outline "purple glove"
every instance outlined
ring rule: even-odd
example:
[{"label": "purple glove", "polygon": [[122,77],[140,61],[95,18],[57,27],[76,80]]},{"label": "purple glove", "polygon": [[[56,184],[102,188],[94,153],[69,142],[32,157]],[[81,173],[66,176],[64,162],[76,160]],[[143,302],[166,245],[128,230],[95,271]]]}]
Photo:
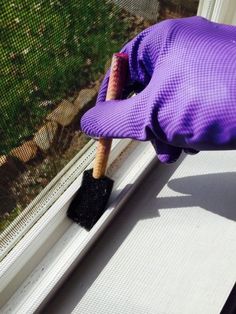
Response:
[{"label": "purple glove", "polygon": [[109,70],[101,87],[95,107],[88,111],[82,118],[81,125],[84,132],[93,137],[124,138],[130,138],[143,141],[150,140],[156,150],[159,159],[163,162],[172,162],[177,160],[183,149],[190,154],[202,150],[224,150],[236,148],[236,27],[211,22],[201,17],[192,17],[179,19],[167,20],[146,29],[121,49],[129,55],[129,72],[128,81],[125,92],[126,96],[132,90],[139,94],[134,97],[118,101],[105,101],[109,75]]}]

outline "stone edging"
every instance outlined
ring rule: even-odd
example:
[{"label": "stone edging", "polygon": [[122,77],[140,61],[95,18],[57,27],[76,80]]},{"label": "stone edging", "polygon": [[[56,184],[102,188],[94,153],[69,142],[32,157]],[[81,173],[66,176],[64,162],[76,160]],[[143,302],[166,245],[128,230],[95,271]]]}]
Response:
[{"label": "stone edging", "polygon": [[[47,152],[51,146],[57,139],[58,133],[58,129],[67,127],[72,124],[75,120],[80,118],[84,112],[94,104],[98,91],[101,79],[94,83],[93,87],[82,89],[77,96],[72,102],[66,99],[61,101],[53,111],[46,116],[46,120],[45,122],[34,135],[32,139],[27,141],[10,151],[9,155],[0,155],[0,186],[5,186],[6,181],[11,181],[18,176],[20,172],[25,169],[25,164],[37,157],[40,151]],[[10,178],[7,178],[8,174]]]}]

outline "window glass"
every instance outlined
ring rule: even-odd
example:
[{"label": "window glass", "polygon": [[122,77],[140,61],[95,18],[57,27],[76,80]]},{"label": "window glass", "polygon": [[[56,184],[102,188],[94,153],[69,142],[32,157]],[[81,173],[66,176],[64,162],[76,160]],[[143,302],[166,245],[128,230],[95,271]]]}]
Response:
[{"label": "window glass", "polygon": [[142,30],[163,19],[195,15],[197,11],[198,1],[170,0],[109,0],[2,0],[0,7],[1,40],[0,45],[0,92],[1,96],[0,107],[0,232],[4,231],[19,214],[24,210],[58,173],[81,149],[90,140],[80,132],[80,119],[82,114],[95,103],[97,92],[104,74],[110,63],[112,53],[119,51],[123,44],[132,38]]}]

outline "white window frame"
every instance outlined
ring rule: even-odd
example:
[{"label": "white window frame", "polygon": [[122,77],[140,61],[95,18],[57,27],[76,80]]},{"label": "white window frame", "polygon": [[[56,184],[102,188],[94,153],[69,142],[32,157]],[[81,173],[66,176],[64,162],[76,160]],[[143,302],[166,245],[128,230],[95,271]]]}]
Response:
[{"label": "white window frame", "polygon": [[199,3],[197,15],[202,16],[206,18],[215,22],[236,25],[236,11],[235,9],[236,5],[235,0],[200,0]]},{"label": "white window frame", "polygon": [[[127,198],[136,186],[150,169],[156,159],[154,151],[149,143],[139,143],[135,149],[122,161],[121,166],[122,171],[117,170],[115,176],[118,183],[115,187],[107,210],[89,233],[87,231],[71,221],[66,217],[66,213],[69,203],[81,182],[82,173],[85,169],[92,167],[96,149],[95,142],[88,148],[89,159],[85,167],[76,173],[76,178],[72,184],[62,194],[37,222],[33,226],[31,225],[24,237],[18,242],[0,263],[0,307],[3,306],[1,312],[22,313],[31,313],[39,309],[59,286],[109,223]],[[221,22],[231,24],[236,24],[234,11],[236,4],[233,0],[200,0],[197,15],[200,15],[216,22]],[[109,164],[116,161],[123,151],[131,144],[131,140],[115,140],[113,145]],[[66,170],[71,171],[72,164]],[[81,158],[86,158],[86,153]],[[76,162],[81,163],[79,158]],[[72,166],[76,167],[76,163]]]},{"label": "white window frame", "polygon": [[[30,230],[26,235],[14,248],[1,263],[1,271],[0,275],[1,287],[1,311],[13,313],[32,313],[41,308],[52,294],[60,285],[66,277],[74,268],[94,242],[116,214],[122,205],[157,160],[155,152],[151,144],[147,142],[139,143],[128,140],[115,140],[109,161],[110,165],[108,170],[113,172],[113,176],[115,184],[108,208],[96,224],[89,232],[70,220],[66,216],[66,211],[71,200],[81,182],[82,176],[82,172],[78,177],[53,205]],[[86,168],[92,168],[92,161]]]},{"label": "white window frame", "polygon": [[[9,243],[11,251],[8,253],[9,247],[7,244],[5,249],[7,254],[0,263],[0,308],[11,293],[18,287],[34,268],[53,245],[66,231],[72,223],[66,216],[66,211],[69,203],[80,185],[83,171],[92,166],[96,150],[96,144],[92,139],[84,148],[81,152],[76,155],[68,165],[58,175],[50,184],[51,185],[54,183],[56,193],[52,193],[49,186],[48,191],[40,193],[45,197],[45,209],[48,204],[47,200],[52,201],[52,205],[42,214],[39,209],[39,216],[37,222],[37,216],[33,215],[29,215],[25,220],[21,228],[15,228],[15,232],[12,237],[12,242]],[[113,142],[109,163],[115,160],[118,156],[131,141],[129,140],[122,141],[117,140]],[[64,192],[63,183],[68,181],[69,177],[71,184]],[[22,219],[26,218],[23,215]],[[22,238],[20,241],[16,241]]]}]

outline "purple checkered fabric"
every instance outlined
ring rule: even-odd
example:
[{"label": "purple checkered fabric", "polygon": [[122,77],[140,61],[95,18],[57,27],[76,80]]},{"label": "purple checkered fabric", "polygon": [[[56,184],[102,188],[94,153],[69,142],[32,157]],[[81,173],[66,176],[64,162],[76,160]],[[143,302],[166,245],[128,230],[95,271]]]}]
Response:
[{"label": "purple checkered fabric", "polygon": [[163,21],[143,31],[122,48],[122,52],[126,52],[129,57],[129,73],[125,93],[126,97],[130,91],[135,91],[137,95],[128,99],[112,101],[105,101],[109,75],[108,71],[102,84],[95,107],[88,111],[82,118],[81,125],[84,132],[93,137],[122,138],[130,138],[142,141],[151,140],[159,159],[163,162],[172,162],[177,160],[183,150],[189,153],[195,153],[202,150],[227,150],[236,148],[236,27],[211,22],[201,17],[191,17]]}]

